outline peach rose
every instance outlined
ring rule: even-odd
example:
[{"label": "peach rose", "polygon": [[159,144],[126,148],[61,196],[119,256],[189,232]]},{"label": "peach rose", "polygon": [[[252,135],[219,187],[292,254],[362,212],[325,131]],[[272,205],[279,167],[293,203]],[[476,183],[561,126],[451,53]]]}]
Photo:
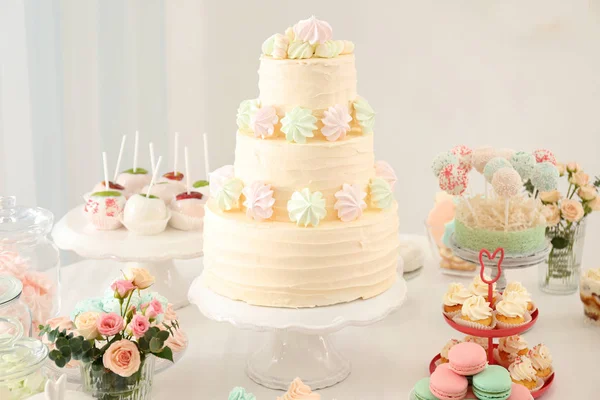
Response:
[{"label": "peach rose", "polygon": [[103,366],[118,375],[124,377],[129,377],[138,371],[141,364],[140,354],[136,345],[128,340],[124,339],[112,343],[103,355]]},{"label": "peach rose", "polygon": [[99,312],[90,311],[79,314],[75,320],[75,325],[79,334],[87,340],[97,339],[100,335],[97,326],[97,322],[100,316]]},{"label": "peach rose", "polygon": [[579,172],[581,169],[580,165],[579,164],[574,162],[571,162],[567,164],[566,168],[568,172],[573,173]]},{"label": "peach rose", "polygon": [[570,183],[572,183],[580,187],[588,185],[589,181],[589,175],[583,172],[583,171],[579,171],[575,173],[574,173],[572,177],[570,179]]},{"label": "peach rose", "polygon": [[559,177],[560,175],[561,177],[565,175],[566,168],[564,164],[558,162],[556,166],[559,173]]},{"label": "peach rose", "polygon": [[598,193],[597,192],[596,188],[593,186],[583,186],[578,189],[577,193],[580,198],[585,201],[590,201],[596,198]]},{"label": "peach rose", "polygon": [[177,353],[183,351],[187,347],[188,343],[188,339],[186,334],[180,329],[173,330],[174,334],[169,336],[165,342],[165,346],[169,347],[173,352]]},{"label": "peach rose", "polygon": [[557,190],[552,190],[554,191],[544,192],[540,192],[540,197],[543,203],[557,203],[562,197],[561,193]]},{"label": "peach rose", "polygon": [[593,211],[600,211],[600,197],[596,197],[596,198],[588,203],[588,205],[591,209]]},{"label": "peach rose", "polygon": [[130,267],[125,271],[125,275],[126,279],[132,282],[134,286],[142,290],[147,288],[151,286],[155,282],[155,278],[144,268]]},{"label": "peach rose", "polygon": [[561,203],[561,213],[564,219],[570,222],[578,222],[583,218],[584,214],[584,210],[580,202],[573,200],[564,199]]},{"label": "peach rose", "polygon": [[557,225],[560,221],[560,210],[556,204],[548,204],[543,207],[542,213],[546,219],[548,226],[553,226]]}]

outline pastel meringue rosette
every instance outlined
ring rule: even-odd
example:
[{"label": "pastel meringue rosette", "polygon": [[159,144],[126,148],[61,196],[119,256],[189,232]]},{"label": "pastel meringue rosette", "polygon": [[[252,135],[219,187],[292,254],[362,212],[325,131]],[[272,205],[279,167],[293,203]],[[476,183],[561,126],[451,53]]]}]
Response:
[{"label": "pastel meringue rosette", "polygon": [[330,107],[324,112],[324,118],[322,119],[323,127],[321,131],[328,141],[335,141],[345,138],[347,133],[350,129],[349,123],[353,120],[349,113],[347,107],[338,104]]},{"label": "pastel meringue rosette", "polygon": [[367,206],[365,200],[367,193],[362,190],[359,185],[344,184],[342,190],[335,193],[336,202],[334,208],[338,213],[338,217],[341,221],[346,222],[354,221],[362,216],[364,210]]},{"label": "pastel meringue rosette", "polygon": [[376,161],[374,165],[376,177],[381,178],[388,182],[388,183],[393,191],[395,185],[397,181],[397,176],[393,168],[389,163],[385,161],[380,160]]},{"label": "pastel meringue rosette", "polygon": [[300,21],[294,25],[293,30],[296,39],[309,43],[312,45],[319,43],[324,43],[332,38],[332,28],[330,24],[325,21],[319,20],[314,16],[311,16],[310,18]]},{"label": "pastel meringue rosette", "polygon": [[248,217],[260,222],[271,218],[273,214],[273,207],[275,200],[273,197],[273,191],[270,185],[264,183],[264,182],[257,181],[243,188],[243,193],[245,200],[243,204],[246,209],[246,214]]},{"label": "pastel meringue rosette", "polygon": [[311,388],[307,385],[299,378],[297,376],[291,383],[286,393],[282,396],[277,398],[277,400],[320,400],[321,396],[319,394],[312,392]]},{"label": "pastel meringue rosette", "polygon": [[259,108],[256,112],[251,118],[251,122],[250,124],[255,136],[256,137],[260,137],[264,139],[273,136],[275,126],[279,120],[274,107],[270,106]]},{"label": "pastel meringue rosette", "polygon": [[297,223],[298,226],[306,227],[311,226],[315,227],[318,226],[320,221],[326,216],[327,212],[325,205],[325,200],[321,192],[312,192],[307,188],[306,188],[299,191],[294,192],[287,204],[287,208],[290,220]]}]

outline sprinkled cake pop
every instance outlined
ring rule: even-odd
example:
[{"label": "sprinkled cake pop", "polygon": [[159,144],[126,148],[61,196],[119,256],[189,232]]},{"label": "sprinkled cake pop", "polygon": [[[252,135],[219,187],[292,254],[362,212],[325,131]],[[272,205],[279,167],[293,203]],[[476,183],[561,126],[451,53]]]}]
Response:
[{"label": "sprinkled cake pop", "polygon": [[468,185],[468,177],[467,172],[456,164],[447,164],[441,171],[438,177],[439,183],[440,188],[449,194],[454,195],[460,195],[465,192]]},{"label": "sprinkled cake pop", "polygon": [[491,182],[494,175],[497,171],[503,168],[512,168],[512,167],[509,161],[502,157],[494,157],[485,165],[483,173],[485,178],[488,182]]},{"label": "sprinkled cake pop", "polygon": [[448,165],[456,164],[458,167],[459,160],[457,156],[452,153],[448,151],[449,152],[443,152],[438,154],[434,159],[432,165],[432,170],[435,176],[439,176],[440,172]]},{"label": "sprinkled cake pop", "polygon": [[547,191],[551,191],[556,189],[558,184],[559,174],[558,170],[552,163],[548,162],[537,163],[531,177],[531,181],[534,187],[538,190],[543,192]]},{"label": "sprinkled cake pop", "polygon": [[465,171],[470,172],[472,168],[472,149],[464,145],[458,145],[451,149],[451,153],[455,154],[459,159],[460,165]]},{"label": "sprinkled cake pop", "polygon": [[535,157],[537,163],[549,162],[553,165],[557,165],[557,161],[555,156],[552,151],[545,149],[538,149],[533,152],[533,154]]},{"label": "sprinkled cake pop", "polygon": [[523,183],[518,172],[511,167],[505,167],[499,169],[495,172],[491,181],[493,188],[497,195],[506,198],[514,197],[523,189]]},{"label": "sprinkled cake pop", "polygon": [[496,155],[497,157],[501,157],[507,160],[510,160],[513,155],[515,154],[515,150],[508,148],[502,148],[496,150]]},{"label": "sprinkled cake pop", "polygon": [[531,178],[533,172],[536,165],[536,160],[533,154],[520,151],[516,153],[510,158],[510,162],[514,169],[518,172],[522,179],[526,181]]},{"label": "sprinkled cake pop", "polygon": [[472,165],[479,173],[483,174],[485,166],[491,159],[495,157],[495,151],[492,147],[484,146],[473,150],[472,157]]}]

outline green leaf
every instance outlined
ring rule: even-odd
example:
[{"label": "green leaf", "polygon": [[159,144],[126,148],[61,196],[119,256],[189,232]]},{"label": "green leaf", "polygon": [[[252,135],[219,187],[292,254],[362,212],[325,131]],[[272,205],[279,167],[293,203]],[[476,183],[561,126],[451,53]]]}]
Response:
[{"label": "green leaf", "polygon": [[161,331],[157,333],[156,338],[157,338],[163,341],[163,342],[167,340],[169,336],[169,332],[167,331],[162,331],[161,329]]},{"label": "green leaf", "polygon": [[82,351],[86,352],[92,349],[92,344],[88,341],[83,341],[82,344]]},{"label": "green leaf", "polygon": [[82,344],[84,343],[76,338],[73,338],[69,340],[69,345],[72,351],[75,352],[80,352],[82,349]]},{"label": "green leaf", "polygon": [[152,353],[156,353],[161,351],[161,350],[164,346],[164,341],[163,341],[160,339],[155,337],[151,339],[150,344],[150,350]]},{"label": "green leaf", "polygon": [[168,360],[172,362],[173,362],[173,354],[172,350],[168,347],[164,347],[163,350],[157,353],[153,353],[156,357]]},{"label": "green leaf", "polygon": [[75,360],[82,360],[83,356],[86,353],[76,352],[72,352],[71,357]]},{"label": "green leaf", "polygon": [[141,337],[138,341],[138,347],[143,351],[148,351],[150,347],[149,346],[149,342],[145,337]]},{"label": "green leaf", "polygon": [[552,246],[556,249],[562,249],[566,248],[569,244],[569,240],[565,238],[561,237],[555,237],[551,240]]},{"label": "green leaf", "polygon": [[60,337],[56,340],[55,344],[57,348],[61,348],[69,345],[69,343],[68,339],[61,337]]},{"label": "green leaf", "polygon": [[91,362],[92,358],[90,353],[88,351],[87,353],[83,353],[82,358],[81,356],[81,361],[85,363],[87,363]]},{"label": "green leaf", "polygon": [[200,180],[196,182],[193,185],[194,188],[197,188],[209,186],[209,182],[205,180]]},{"label": "green leaf", "polygon": [[71,349],[69,345],[67,345],[59,348],[60,353],[61,351],[62,356],[66,358],[71,356]]},{"label": "green leaf", "polygon": [[92,365],[92,369],[97,372],[102,371],[104,368],[101,359],[99,363],[97,359]]},{"label": "green leaf", "polygon": [[62,353],[58,350],[54,349],[56,350],[52,350],[49,354],[49,359],[53,361],[54,361],[57,359],[62,357]]},{"label": "green leaf", "polygon": [[60,368],[64,368],[66,365],[68,361],[64,358],[58,358],[60,359],[56,359],[55,362],[56,366]]}]

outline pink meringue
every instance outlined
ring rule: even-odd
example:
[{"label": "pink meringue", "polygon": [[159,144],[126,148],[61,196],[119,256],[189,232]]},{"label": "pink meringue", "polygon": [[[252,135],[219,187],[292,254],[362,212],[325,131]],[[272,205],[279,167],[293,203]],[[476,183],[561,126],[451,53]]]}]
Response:
[{"label": "pink meringue", "polygon": [[344,184],[342,189],[334,194],[337,200],[333,208],[338,211],[338,218],[344,222],[349,222],[357,219],[361,217],[366,206],[367,206],[365,200],[367,193],[361,189],[359,185],[354,185]]},{"label": "pink meringue", "polygon": [[328,141],[334,141],[345,138],[347,133],[350,129],[349,123],[352,119],[348,111],[347,107],[338,104],[328,108],[324,113],[324,117],[322,120],[324,126],[321,131]]},{"label": "pink meringue", "polygon": [[251,118],[251,122],[250,126],[254,132],[255,137],[260,137],[264,138],[272,136],[274,132],[274,127],[279,120],[274,107],[270,106],[266,106],[257,110],[257,111]]},{"label": "pink meringue", "polygon": [[300,40],[308,42],[312,45],[319,43],[321,44],[332,39],[332,27],[325,21],[318,20],[314,15],[307,19],[299,21],[293,28],[295,34],[296,40]]},{"label": "pink meringue", "polygon": [[243,205],[247,208],[246,213],[249,218],[253,218],[258,221],[262,221],[270,218],[273,213],[273,207],[275,200],[273,197],[273,191],[270,185],[257,181],[245,187],[242,192],[246,199]]},{"label": "pink meringue", "polygon": [[217,169],[210,173],[209,181],[210,193],[212,197],[215,197],[222,188],[225,182],[230,179],[235,177],[235,174],[233,165],[226,165]]},{"label": "pink meringue", "polygon": [[390,164],[385,161],[379,160],[381,161],[376,161],[374,166],[375,168],[375,175],[378,177],[383,179],[389,183],[392,190],[394,189],[395,184],[397,181],[397,177],[393,168]]}]

